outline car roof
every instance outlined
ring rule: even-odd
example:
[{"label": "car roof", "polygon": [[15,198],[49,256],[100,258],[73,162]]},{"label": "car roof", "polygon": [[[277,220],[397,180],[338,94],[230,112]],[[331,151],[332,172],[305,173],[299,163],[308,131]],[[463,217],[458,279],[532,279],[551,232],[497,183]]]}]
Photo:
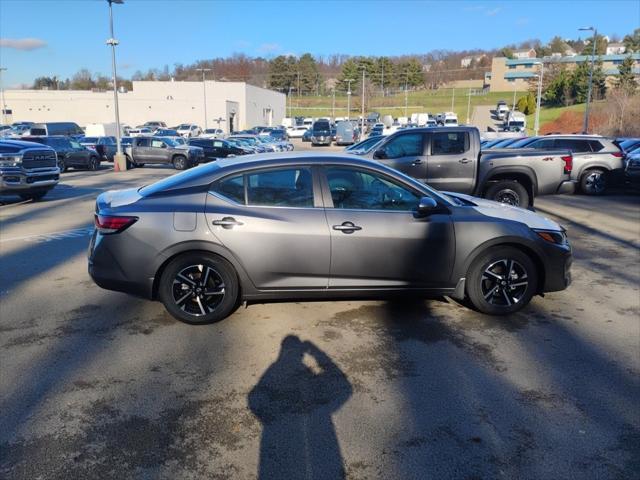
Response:
[{"label": "car roof", "polygon": [[278,152],[276,153],[269,153],[250,155],[239,157],[219,159],[216,163],[221,169],[234,169],[243,170],[247,168],[260,167],[265,166],[265,167],[291,164],[315,162],[322,163],[333,163],[367,167],[375,166],[377,168],[384,167],[383,164],[354,155],[343,153],[335,153],[329,152],[320,154],[315,152]]}]

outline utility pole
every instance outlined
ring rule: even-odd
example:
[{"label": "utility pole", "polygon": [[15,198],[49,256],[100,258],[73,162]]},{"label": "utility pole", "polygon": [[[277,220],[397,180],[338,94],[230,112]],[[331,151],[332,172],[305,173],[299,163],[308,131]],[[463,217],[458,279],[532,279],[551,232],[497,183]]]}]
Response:
[{"label": "utility pole", "polygon": [[0,67],[0,107],[2,110],[2,123],[3,125],[7,125],[6,116],[6,105],[5,101],[3,85],[2,80],[2,72],[8,71],[6,67]]},{"label": "utility pole", "polygon": [[335,122],[335,86],[332,90],[332,121]]},{"label": "utility pole", "polygon": [[298,70],[297,75],[297,82],[298,98],[300,95],[300,73]]},{"label": "utility pole", "polygon": [[362,103],[361,107],[362,115],[362,121],[361,125],[362,127],[361,131],[364,132],[365,110],[365,75],[366,67],[362,65]]},{"label": "utility pole", "polygon": [[404,113],[405,117],[408,117],[408,72],[405,72],[405,106]]},{"label": "utility pole", "polygon": [[471,92],[471,88],[469,88],[468,93],[468,98],[467,113],[467,117],[466,124],[469,125],[470,123],[470,104]]},{"label": "utility pole", "polygon": [[293,87],[289,86],[288,98],[289,104],[289,118],[293,118],[292,115],[292,105],[291,92],[292,88]]},{"label": "utility pole", "polygon": [[346,82],[348,82],[347,97],[347,120],[350,120],[350,99],[352,94],[350,86],[351,82],[355,81],[353,79],[345,79]]},{"label": "utility pole", "polygon": [[592,44],[593,42],[591,61],[591,66],[589,74],[588,90],[586,102],[583,125],[583,133],[587,134],[589,129],[589,114],[590,104],[592,92],[592,86],[594,66],[595,56],[596,52],[597,36],[597,29],[593,27],[586,27],[578,29],[581,31],[587,31],[591,30],[594,32]]},{"label": "utility pole", "polygon": [[123,4],[124,0],[107,0],[109,5],[110,37],[106,43],[111,46],[112,54],[112,68],[114,99],[114,105],[116,125],[116,154],[114,158],[114,171],[124,171],[127,169],[126,160],[122,152],[121,137],[121,129],[119,115],[119,109],[117,83],[117,73],[116,68],[115,47],[120,43],[114,38],[112,4],[114,3],[119,4]]},{"label": "utility pole", "polygon": [[384,63],[380,66],[382,67],[381,80],[381,86],[382,94],[383,98],[385,96],[384,83]]},{"label": "utility pole", "polygon": [[455,111],[454,110],[455,91],[455,86],[453,89],[452,87],[452,95],[451,108],[451,112]]},{"label": "utility pole", "polygon": [[540,72],[538,75],[538,80],[537,97],[535,118],[534,127],[534,135],[538,137],[539,129],[539,122],[541,99],[542,89],[542,85],[544,69],[544,65],[542,61],[538,62],[533,63],[540,66]]},{"label": "utility pole", "polygon": [[513,111],[515,111],[516,107],[516,87],[517,81],[515,78],[513,83],[514,85],[513,97],[512,110]]},{"label": "utility pole", "polygon": [[206,131],[207,127],[207,111],[206,92],[206,88],[205,73],[209,71],[212,71],[212,69],[206,68],[197,68],[196,71],[201,71],[202,73],[203,90],[203,94],[204,118],[204,128]]}]

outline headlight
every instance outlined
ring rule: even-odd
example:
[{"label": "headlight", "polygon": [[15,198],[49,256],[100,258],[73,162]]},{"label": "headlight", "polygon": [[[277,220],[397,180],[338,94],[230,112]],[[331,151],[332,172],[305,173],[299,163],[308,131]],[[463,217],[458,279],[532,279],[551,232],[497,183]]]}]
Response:
[{"label": "headlight", "polygon": [[549,243],[553,243],[559,245],[564,245],[568,244],[568,239],[565,231],[544,230],[540,230],[534,229],[534,230],[538,235],[540,237]]},{"label": "headlight", "polygon": [[22,157],[20,156],[13,156],[9,157],[0,157],[0,167],[11,167],[20,166],[22,162]]}]

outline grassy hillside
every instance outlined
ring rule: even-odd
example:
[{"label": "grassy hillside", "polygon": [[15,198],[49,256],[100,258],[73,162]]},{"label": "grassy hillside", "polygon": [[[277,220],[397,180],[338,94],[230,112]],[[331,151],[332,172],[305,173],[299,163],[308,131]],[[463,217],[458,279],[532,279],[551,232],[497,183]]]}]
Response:
[{"label": "grassy hillside", "polygon": [[[407,93],[408,101],[407,115],[414,113],[424,112],[435,113],[452,110],[452,89],[424,90]],[[287,116],[291,110],[292,116],[302,116],[315,117],[332,115],[332,96],[304,96],[298,97],[294,95],[287,102]],[[369,100],[366,113],[376,111],[383,115],[388,114],[396,117],[405,115],[405,95],[401,94],[383,97],[379,93]],[[512,100],[512,93],[504,92],[495,92],[482,95],[471,95],[470,114],[472,114],[475,105],[495,105],[498,100],[505,100],[510,104]],[[468,101],[468,89],[456,89],[453,110],[462,122],[466,121]],[[342,117],[347,115],[347,95],[336,95],[335,102],[335,116]],[[361,109],[360,96],[353,95],[351,101],[351,117],[356,117],[360,115]]]},{"label": "grassy hillside", "polygon": [[[541,128],[547,123],[557,120],[563,112],[571,111],[582,114],[585,110],[585,104],[577,104],[567,107],[562,107],[542,108],[540,114],[540,126]],[[527,129],[529,134],[533,134],[533,130],[535,119],[535,115],[527,115]]]}]

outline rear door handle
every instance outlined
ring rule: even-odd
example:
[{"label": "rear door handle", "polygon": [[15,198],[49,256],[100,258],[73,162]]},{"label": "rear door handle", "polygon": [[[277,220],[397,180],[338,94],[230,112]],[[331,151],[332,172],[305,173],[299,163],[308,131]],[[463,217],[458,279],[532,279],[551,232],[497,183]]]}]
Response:
[{"label": "rear door handle", "polygon": [[233,217],[224,217],[224,218],[212,221],[212,224],[217,226],[221,226],[226,229],[230,229],[234,227],[234,226],[238,226],[243,225],[243,223],[235,220]]},{"label": "rear door handle", "polygon": [[459,163],[465,164],[470,162],[470,160],[466,158],[464,158],[460,160],[459,159]]},{"label": "rear door handle", "polygon": [[350,234],[356,231],[362,230],[362,227],[356,225],[352,222],[346,221],[348,222],[344,222],[340,225],[333,225],[333,229],[337,231],[341,231],[346,234]]}]

